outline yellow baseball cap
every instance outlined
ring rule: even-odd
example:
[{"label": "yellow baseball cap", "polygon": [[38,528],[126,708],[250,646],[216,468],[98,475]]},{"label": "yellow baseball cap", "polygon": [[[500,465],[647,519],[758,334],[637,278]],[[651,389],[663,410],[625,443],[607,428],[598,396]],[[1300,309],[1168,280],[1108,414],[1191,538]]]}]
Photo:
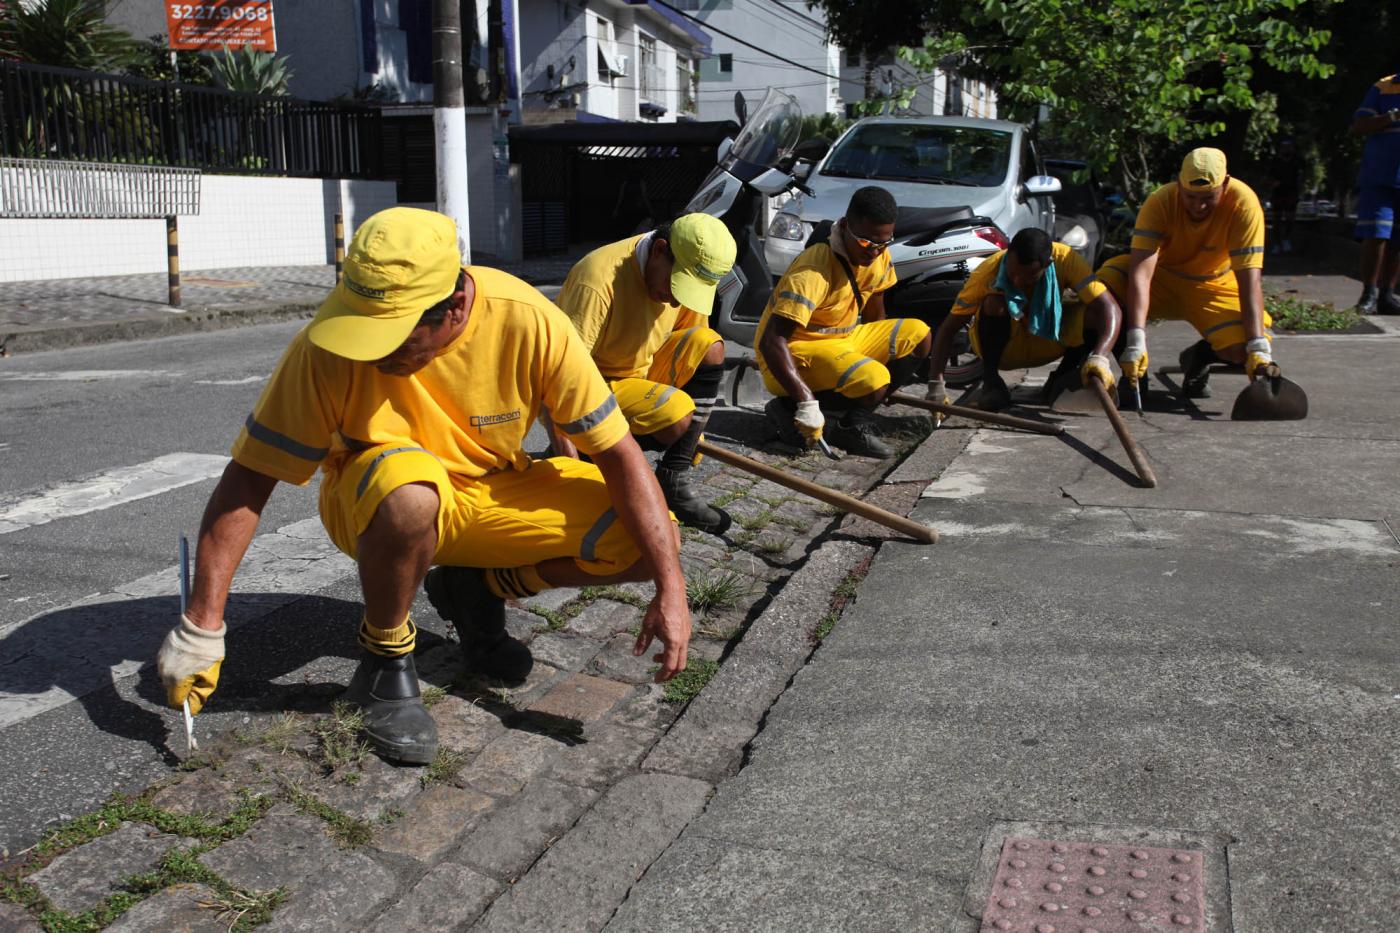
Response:
[{"label": "yellow baseball cap", "polygon": [[339,356],[361,361],[377,360],[389,355],[408,338],[424,311],[453,294],[462,266],[455,221],[440,212],[397,206],[371,215],[354,233],[343,267],[343,277],[320,307],[308,328],[308,338],[317,346]]},{"label": "yellow baseball cap", "polygon": [[734,265],[737,252],[735,241],[723,222],[714,216],[702,213],[689,213],[672,222],[669,246],[675,260],[670,280],[672,294],[679,305],[703,315],[710,315],[718,284]]},{"label": "yellow baseball cap", "polygon": [[1225,181],[1227,174],[1226,155],[1220,150],[1207,147],[1202,147],[1190,151],[1183,160],[1178,180],[1181,186],[1190,190],[1207,190],[1220,187]]}]

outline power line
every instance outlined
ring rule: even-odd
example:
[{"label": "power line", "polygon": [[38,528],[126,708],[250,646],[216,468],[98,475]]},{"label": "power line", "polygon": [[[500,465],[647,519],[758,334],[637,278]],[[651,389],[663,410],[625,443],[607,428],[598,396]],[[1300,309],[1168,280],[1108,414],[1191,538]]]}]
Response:
[{"label": "power line", "polygon": [[[809,24],[816,22],[808,20],[804,22],[784,17],[773,10],[765,3],[761,3],[757,0],[748,0],[753,12],[762,14],[766,17],[768,22],[775,23],[781,28],[793,27],[803,30],[802,37],[810,36],[814,39],[825,43],[829,40],[824,26],[818,25],[815,29]],[[787,13],[793,12],[779,0],[769,1]],[[803,21],[808,19],[797,14]]]},{"label": "power line", "polygon": [[[789,6],[781,0],[770,0],[770,2],[778,6],[790,15],[821,27],[823,36],[827,35],[827,24],[823,21],[807,15]],[[750,0],[756,4],[757,6],[757,0]]]},{"label": "power line", "polygon": [[655,3],[693,22],[710,31],[714,32],[755,51],[803,70],[808,71],[830,80],[859,85],[863,82],[843,78],[797,62],[762,48],[723,30],[719,29],[663,0],[654,0]]}]

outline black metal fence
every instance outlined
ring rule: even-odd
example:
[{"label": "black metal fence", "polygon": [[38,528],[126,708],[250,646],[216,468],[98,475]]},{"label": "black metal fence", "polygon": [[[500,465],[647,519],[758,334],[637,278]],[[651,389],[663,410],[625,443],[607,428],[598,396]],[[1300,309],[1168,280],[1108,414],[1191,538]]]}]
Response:
[{"label": "black metal fence", "polygon": [[380,114],[376,108],[264,96],[70,69],[3,61],[0,65],[0,155],[22,158],[42,158],[187,167],[216,172],[318,177],[381,177]]}]

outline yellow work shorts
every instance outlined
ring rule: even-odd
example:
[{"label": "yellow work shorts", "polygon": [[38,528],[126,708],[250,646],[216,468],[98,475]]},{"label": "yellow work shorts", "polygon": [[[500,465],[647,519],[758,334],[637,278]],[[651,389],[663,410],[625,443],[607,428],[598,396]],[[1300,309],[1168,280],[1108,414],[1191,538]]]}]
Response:
[{"label": "yellow work shorts", "polygon": [[696,408],[689,394],[677,388],[689,382],[713,344],[722,341],[722,337],[711,329],[697,326],[673,333],[654,356],[645,377],[627,377],[610,381],[610,386],[633,435],[649,435],[665,429],[688,417]]},{"label": "yellow work shorts", "polygon": [[[1188,279],[1159,267],[1152,277],[1149,300],[1149,319],[1182,320],[1191,324],[1215,351],[1245,343],[1246,339],[1236,276],[1230,272],[1208,281]],[[1095,277],[1112,291],[1118,302],[1126,308],[1130,256],[1121,255],[1107,261],[1098,269]],[[1269,312],[1262,310],[1265,337],[1273,338],[1268,329],[1273,322]]]},{"label": "yellow work shorts", "polygon": [[[1083,328],[1084,306],[1076,301],[1063,304],[1059,340],[1053,340],[1031,333],[1026,327],[1023,319],[1012,319],[1010,338],[1001,358],[999,369],[1005,371],[1030,368],[1045,365],[1061,358],[1067,349],[1078,347],[1084,343]],[[981,352],[977,324],[981,314],[980,310],[972,316],[970,328],[970,340],[973,351],[980,356]]]},{"label": "yellow work shorts", "polygon": [[320,488],[320,516],[333,543],[346,554],[355,558],[357,541],[388,494],[402,485],[419,483],[436,488],[439,500],[435,564],[484,568],[513,568],[561,557],[572,558],[584,572],[604,577],[627,569],[641,556],[637,546],[617,517],[601,474],[595,465],[566,457],[533,461],[526,471],[507,470],[476,478],[449,474],[434,455],[413,446],[378,446],[327,464]]},{"label": "yellow work shorts", "polygon": [[[861,398],[889,385],[890,373],[884,364],[911,354],[929,333],[928,325],[916,319],[894,318],[859,325],[847,336],[826,339],[789,341],[789,349],[801,379],[814,393],[833,389],[848,398]],[[787,394],[768,370],[760,353],[759,362],[765,386],[771,394],[781,396]]]}]

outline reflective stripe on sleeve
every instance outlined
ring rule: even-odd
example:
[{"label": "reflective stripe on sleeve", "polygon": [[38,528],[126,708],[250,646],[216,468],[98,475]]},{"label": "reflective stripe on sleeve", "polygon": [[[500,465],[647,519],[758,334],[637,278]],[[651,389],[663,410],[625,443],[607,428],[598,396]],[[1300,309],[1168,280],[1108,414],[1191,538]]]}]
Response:
[{"label": "reflective stripe on sleeve", "polygon": [[1164,232],[1140,228],[1135,228],[1132,232],[1132,237],[1137,237],[1157,239],[1164,237]]},{"label": "reflective stripe on sleeve", "polygon": [[245,422],[245,427],[252,438],[298,458],[317,463],[325,459],[329,452],[329,448],[316,448],[301,443],[256,421],[251,413]]},{"label": "reflective stripe on sleeve", "polygon": [[1072,286],[1072,290],[1076,292],[1082,291],[1095,281],[1095,274],[1091,273],[1079,282]]},{"label": "reflective stripe on sleeve", "polygon": [[611,414],[617,409],[617,399],[610,393],[606,400],[593,411],[574,421],[560,426],[563,431],[570,434],[576,434],[585,432],[599,425]]},{"label": "reflective stripe on sleeve", "polygon": [[1256,254],[1261,254],[1265,251],[1263,246],[1249,246],[1228,251],[1230,256],[1240,256]]},{"label": "reflective stripe on sleeve", "polygon": [[796,302],[806,307],[810,310],[815,311],[816,307],[815,303],[803,296],[790,291],[785,290],[778,293],[779,300],[788,300]]}]

